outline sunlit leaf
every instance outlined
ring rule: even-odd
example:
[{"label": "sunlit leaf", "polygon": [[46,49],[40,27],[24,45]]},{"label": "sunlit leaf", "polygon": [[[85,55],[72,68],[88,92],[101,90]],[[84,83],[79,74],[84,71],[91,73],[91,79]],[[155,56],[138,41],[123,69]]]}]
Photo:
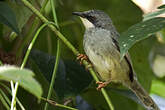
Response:
[{"label": "sunlit leaf", "polygon": [[164,95],[165,91],[165,82],[163,81],[158,80],[154,80],[152,81],[151,92],[159,95],[161,95],[159,96],[165,97],[165,93]]},{"label": "sunlit leaf", "polygon": [[37,97],[40,98],[42,94],[42,89],[40,85],[34,78],[34,73],[32,71],[25,69],[21,69],[17,67],[6,65],[5,66],[1,66],[0,69],[0,80],[10,81],[13,80],[14,82],[18,82],[20,85],[21,86],[28,91]]},{"label": "sunlit leaf", "polygon": [[119,37],[119,42],[121,53],[122,58],[128,50],[137,42],[139,42],[139,41],[144,39],[152,35],[156,32],[160,31],[164,26],[165,28],[165,18],[159,17],[151,19],[150,19],[146,21],[141,22],[132,26],[126,31],[122,33],[120,39]]}]

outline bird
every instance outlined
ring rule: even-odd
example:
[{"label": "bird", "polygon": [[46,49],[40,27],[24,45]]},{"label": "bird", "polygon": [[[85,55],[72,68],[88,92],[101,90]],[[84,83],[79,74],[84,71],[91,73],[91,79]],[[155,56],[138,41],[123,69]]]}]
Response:
[{"label": "bird", "polygon": [[87,10],[89,11],[78,12],[74,12],[71,14],[79,16],[83,23],[85,27],[85,31],[83,41],[83,45],[85,53],[86,54],[79,54],[77,58],[80,59],[88,59],[92,65],[99,78],[102,81],[98,82],[97,81],[98,86],[97,89],[100,89],[106,86],[110,83],[112,82],[117,83],[121,83],[125,86],[132,90],[142,103],[146,109],[151,110],[159,110],[158,106],[156,104],[153,100],[145,90],[140,84],[137,79],[136,74],[133,68],[131,60],[128,51],[122,60],[120,58],[120,50],[118,40],[120,36],[120,35],[117,31],[110,17],[104,12],[100,10]]}]

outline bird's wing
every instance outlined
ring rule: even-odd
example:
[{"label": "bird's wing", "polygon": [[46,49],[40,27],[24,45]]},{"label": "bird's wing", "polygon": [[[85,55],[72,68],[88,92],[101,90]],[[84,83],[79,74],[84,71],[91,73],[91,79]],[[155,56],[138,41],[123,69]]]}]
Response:
[{"label": "bird's wing", "polygon": [[[124,57],[124,58],[127,62],[129,66],[130,70],[129,75],[130,80],[133,81],[134,77],[134,75],[132,63],[128,52],[127,52],[125,56]],[[117,40],[113,38],[112,39],[118,51],[120,52],[119,44]]]}]

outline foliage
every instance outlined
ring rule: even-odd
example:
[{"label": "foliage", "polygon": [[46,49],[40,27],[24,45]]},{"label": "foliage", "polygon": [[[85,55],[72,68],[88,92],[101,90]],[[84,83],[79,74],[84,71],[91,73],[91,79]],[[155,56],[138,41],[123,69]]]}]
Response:
[{"label": "foliage", "polygon": [[[77,108],[81,110],[109,110],[109,107],[106,101],[111,99],[113,105],[115,110],[140,110],[144,109],[141,104],[138,104],[139,100],[134,94],[119,84],[110,84],[105,90],[100,92],[95,89],[96,87],[95,81],[92,81],[91,72],[87,70],[75,60],[76,58],[74,54],[80,53],[77,50],[83,53],[82,39],[83,39],[84,28],[78,19],[70,14],[74,11],[82,11],[91,9],[99,9],[104,11],[111,16],[113,22],[117,29],[122,34],[119,40],[122,57],[129,50],[135,72],[136,72],[138,79],[141,84],[147,91],[164,97],[164,78],[156,78],[150,65],[153,63],[148,61],[150,53],[154,51],[152,48],[158,43],[159,43],[155,37],[157,32],[161,31],[163,36],[164,29],[162,30],[165,26],[165,18],[156,17],[164,12],[164,5],[156,12],[145,15],[142,21],[142,12],[138,7],[129,0],[121,0],[123,1],[115,0],[95,0],[95,2],[88,0],[56,0],[54,4],[48,0],[43,0],[44,2],[37,0],[33,0],[29,2],[38,10],[31,9],[31,12],[23,0],[0,1],[0,23],[0,64],[2,65],[0,68],[0,79],[1,83],[0,94],[0,110],[10,109],[10,104],[14,103],[10,98],[11,91],[13,96],[13,88],[9,91],[5,89],[10,87],[6,81],[10,82],[12,80],[15,84],[19,83],[22,88],[18,88],[16,92],[16,103],[19,103],[20,110],[24,108],[34,110],[43,110],[46,102],[43,99],[39,104],[36,98],[47,97],[49,90],[50,82],[54,71],[56,77],[53,79],[54,83],[54,88],[50,96],[50,100],[55,100],[50,104],[54,104],[47,109],[52,110],[55,108],[58,110],[66,108],[71,109]],[[35,15],[37,10],[41,11],[38,13],[44,15],[49,21],[46,20],[41,16]],[[23,65],[21,68],[13,66],[5,66],[6,63],[12,65]],[[41,29],[43,26],[39,19],[45,22],[44,26],[50,27],[49,28]],[[57,55],[59,55],[57,51],[59,48],[61,52],[59,64]],[[61,38],[60,49],[57,44],[58,40],[57,38]],[[31,70],[23,69],[27,59],[27,63],[26,67]],[[110,99],[105,100],[106,96],[105,95],[107,93]],[[56,62],[57,64],[57,72],[54,68]],[[50,7],[55,6],[56,12]],[[67,39],[69,44],[66,43],[64,37]],[[50,21],[54,21],[54,23],[47,23]],[[30,50],[34,44],[33,51]],[[102,92],[106,92],[103,96]],[[67,106],[64,105],[68,102]],[[58,17],[58,23],[56,22]],[[13,32],[15,33],[13,38]],[[22,104],[25,107],[21,107]],[[27,49],[28,45],[30,48]]]}]

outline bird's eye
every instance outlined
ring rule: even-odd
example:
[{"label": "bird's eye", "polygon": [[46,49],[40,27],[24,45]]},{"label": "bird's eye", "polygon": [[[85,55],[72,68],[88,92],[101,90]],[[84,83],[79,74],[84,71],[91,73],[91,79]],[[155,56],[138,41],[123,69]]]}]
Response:
[{"label": "bird's eye", "polygon": [[86,18],[90,21],[92,22],[96,20],[97,19],[93,16],[87,16]]}]

